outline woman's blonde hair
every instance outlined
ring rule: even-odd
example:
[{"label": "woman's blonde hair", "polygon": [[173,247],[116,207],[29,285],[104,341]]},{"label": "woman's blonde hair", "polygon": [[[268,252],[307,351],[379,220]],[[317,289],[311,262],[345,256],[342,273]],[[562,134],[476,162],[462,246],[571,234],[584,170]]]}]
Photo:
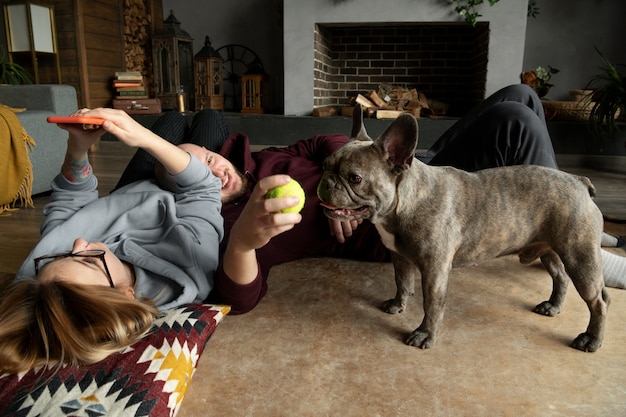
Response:
[{"label": "woman's blonde hair", "polygon": [[13,281],[3,289],[0,300],[0,371],[11,373],[21,372],[40,365],[48,366],[65,364],[74,365],[94,364],[110,354],[131,345],[145,335],[151,328],[160,312],[150,300],[132,300],[116,289],[102,286],[70,284],[62,281],[41,282],[33,279]]}]

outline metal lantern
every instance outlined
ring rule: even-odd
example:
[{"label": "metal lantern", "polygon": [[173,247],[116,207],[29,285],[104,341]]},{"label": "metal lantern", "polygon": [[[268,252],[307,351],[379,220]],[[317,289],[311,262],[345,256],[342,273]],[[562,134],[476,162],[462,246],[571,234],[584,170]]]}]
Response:
[{"label": "metal lantern", "polygon": [[4,2],[4,14],[9,56],[10,60],[19,64],[33,73],[35,83],[61,83],[60,63],[58,54],[54,13],[54,6],[44,1],[14,0]]},{"label": "metal lantern", "polygon": [[157,31],[153,36],[152,44],[153,50],[153,59],[155,94],[160,101],[162,109],[177,109],[181,108],[178,97],[182,94],[185,101],[181,107],[186,108],[193,108],[193,103],[188,102],[193,100],[194,81],[193,70],[193,38],[184,30],[180,28],[180,23],[176,18],[172,9],[169,16],[164,22],[163,28]]},{"label": "metal lantern", "polygon": [[195,110],[199,111],[207,108],[224,111],[224,86],[222,73],[223,59],[211,45],[210,37],[206,36],[204,47],[194,56],[195,96]]},{"label": "metal lantern", "polygon": [[266,74],[260,61],[258,59],[246,73],[242,75],[241,79],[242,83],[242,113],[264,113],[269,112],[271,103],[270,90],[270,77]]}]

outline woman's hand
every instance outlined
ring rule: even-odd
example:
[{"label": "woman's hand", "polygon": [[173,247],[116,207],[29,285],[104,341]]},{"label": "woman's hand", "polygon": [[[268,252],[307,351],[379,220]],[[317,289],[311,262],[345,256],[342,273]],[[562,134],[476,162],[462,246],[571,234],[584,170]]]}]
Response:
[{"label": "woman's hand", "polygon": [[106,108],[89,109],[83,108],[70,115],[70,117],[77,116],[100,118],[105,120],[101,127],[94,129],[84,130],[82,124],[58,124],[58,126],[68,131],[69,135],[68,150],[75,159],[80,159],[81,154],[85,154],[94,143],[106,132],[113,134],[118,140],[131,147],[145,147],[150,145],[154,140],[154,135],[151,131],[135,121],[132,117],[122,110]]},{"label": "woman's hand", "polygon": [[107,132],[112,134],[121,142],[130,147],[137,147],[146,148],[150,146],[157,136],[147,128],[143,126],[135,120],[127,113],[123,110],[107,108],[98,108],[91,110],[85,110],[79,115],[87,117],[94,117],[104,119],[101,130],[103,130],[100,134]]},{"label": "woman's hand", "polygon": [[[91,166],[88,159],[88,152],[90,148],[102,135],[104,132],[101,128],[85,130],[82,124],[69,123],[57,124],[61,128],[68,131],[69,135],[64,163],[61,168],[61,174],[69,181],[73,183],[80,183],[85,181],[91,176]],[[90,111],[87,109],[81,109],[69,116],[81,116]]]},{"label": "woman's hand", "polygon": [[107,108],[99,108],[86,111],[80,115],[88,117],[96,117],[104,119],[101,129],[113,135],[121,142],[130,147],[138,147],[143,149],[160,161],[169,173],[175,175],[180,173],[188,166],[190,159],[189,154],[180,148],[155,134],[150,130],[139,123],[123,110]]},{"label": "woman's hand", "polygon": [[[68,131],[69,135],[67,153],[72,159],[79,161],[85,159],[88,151],[92,145],[96,143],[98,140],[105,132],[100,128],[85,130],[82,124],[59,123],[58,126],[63,129]],[[70,115],[71,116],[82,116],[90,110],[88,109],[81,109]]]}]

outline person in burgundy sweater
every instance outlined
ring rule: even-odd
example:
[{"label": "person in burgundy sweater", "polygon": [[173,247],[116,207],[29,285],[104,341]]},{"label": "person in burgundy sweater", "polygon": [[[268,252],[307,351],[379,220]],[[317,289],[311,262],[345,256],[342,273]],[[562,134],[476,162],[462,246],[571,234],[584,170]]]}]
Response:
[{"label": "person in burgundy sweater", "polygon": [[[254,308],[266,293],[268,272],[273,265],[308,257],[337,257],[373,261],[388,261],[390,257],[374,226],[368,222],[340,222],[328,219],[321,210],[316,191],[322,172],[322,161],[349,140],[347,136],[338,134],[318,135],[285,147],[270,147],[251,153],[248,137],[242,134],[230,135],[225,121],[220,112],[205,110],[196,114],[190,127],[185,117],[176,112],[165,113],[151,128],[160,136],[181,146],[207,164],[215,176],[221,179],[225,237],[220,248],[220,265],[215,276],[215,287],[207,301],[230,304],[234,313],[245,313]],[[505,165],[532,164],[558,168],[540,99],[529,86],[521,84],[503,88],[491,96],[447,130],[424,155],[416,155],[420,160],[433,165],[448,165],[470,171]],[[271,214],[276,211],[297,204],[295,197],[265,200],[264,195],[270,188],[288,183],[291,177],[300,182],[306,192],[306,202],[301,213]],[[117,187],[139,179],[154,178],[154,159],[139,149],[123,174]],[[156,173],[162,187],[167,188],[167,176],[160,172],[157,165]]]},{"label": "person in burgundy sweater", "polygon": [[[294,226],[287,233],[273,234],[271,239],[263,239],[255,245],[258,273],[250,284],[242,286],[229,279],[227,257],[223,256],[216,278],[217,299],[237,307],[235,311],[242,312],[252,309],[268,290],[266,278],[273,265],[307,257],[338,257],[362,260],[377,261],[389,260],[389,253],[383,245],[374,226],[370,222],[348,225],[345,233],[352,234],[349,239],[345,239],[343,229],[339,222],[329,220],[322,212],[316,192],[318,183],[322,173],[322,163],[325,158],[348,141],[348,137],[341,135],[317,135],[307,140],[301,140],[292,145],[282,148],[267,148],[255,153],[250,152],[248,137],[238,134],[228,138],[219,153],[235,164],[238,170],[243,173],[250,185],[246,194],[239,199],[223,205],[222,214],[224,218],[225,236],[231,236],[230,243],[224,242],[221,248],[224,252],[228,244],[232,244],[233,230],[242,213],[243,206],[246,202],[256,200],[265,205],[264,194],[273,184],[259,184],[260,191],[254,190],[254,185],[262,178],[271,179],[274,174],[287,174],[299,182],[305,190],[306,198],[304,207],[300,214],[281,214],[287,226]],[[240,227],[243,240],[247,238],[253,225]],[[288,201],[285,207],[294,205]],[[277,216],[273,214],[268,220]]]}]

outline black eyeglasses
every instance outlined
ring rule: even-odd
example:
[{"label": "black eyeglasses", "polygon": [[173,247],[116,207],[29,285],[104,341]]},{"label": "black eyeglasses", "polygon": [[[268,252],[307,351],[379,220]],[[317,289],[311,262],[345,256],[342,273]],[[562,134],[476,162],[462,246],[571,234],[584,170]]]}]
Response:
[{"label": "black eyeglasses", "polygon": [[100,259],[104,267],[111,288],[115,288],[112,278],[105,260],[105,250],[83,250],[85,251],[73,252],[69,252],[42,256],[34,259],[36,273],[38,273],[41,267],[45,264],[54,260],[64,258],[70,257],[89,258],[96,258]]}]

